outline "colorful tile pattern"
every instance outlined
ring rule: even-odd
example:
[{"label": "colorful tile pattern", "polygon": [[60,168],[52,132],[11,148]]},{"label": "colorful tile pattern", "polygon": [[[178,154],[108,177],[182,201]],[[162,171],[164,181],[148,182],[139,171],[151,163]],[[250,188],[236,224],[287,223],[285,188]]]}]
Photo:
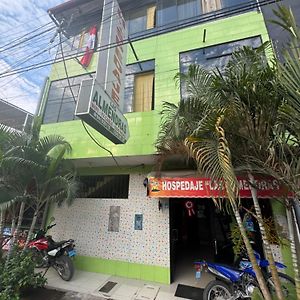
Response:
[{"label": "colorful tile pattern", "polygon": [[[151,199],[146,196],[146,190],[142,183],[147,174],[130,175],[129,190],[129,195],[128,199],[76,199],[71,207],[56,207],[53,214],[58,225],[51,230],[54,240],[74,238],[77,250],[79,255],[150,265],[169,267],[169,212],[167,208],[162,211],[158,211],[158,206],[157,199]],[[109,212],[110,206],[120,206],[120,225],[119,232],[109,232],[108,228]],[[135,214],[143,214],[143,230],[134,230],[134,222]]]}]

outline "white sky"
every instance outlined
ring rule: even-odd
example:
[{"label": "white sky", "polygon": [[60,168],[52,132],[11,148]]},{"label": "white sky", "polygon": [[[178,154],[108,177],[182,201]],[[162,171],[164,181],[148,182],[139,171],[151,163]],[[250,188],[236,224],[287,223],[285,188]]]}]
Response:
[{"label": "white sky", "polygon": [[[54,29],[42,35],[40,35],[32,42],[23,43],[15,48],[10,49],[11,45],[15,44],[14,40],[21,42],[23,36],[27,33],[34,31],[41,26],[51,21],[47,14],[47,9],[67,1],[61,0],[0,0],[0,75],[9,70],[26,66],[51,59],[55,53],[55,49],[47,50],[51,46],[48,41],[53,37]],[[0,78],[0,98],[12,103],[30,112],[34,112],[38,101],[45,77],[49,74],[50,68],[46,67],[38,69],[7,77]],[[51,28],[49,24],[41,30]],[[44,53],[40,54],[38,53],[45,49]],[[30,59],[28,58],[37,55],[35,58]]]}]

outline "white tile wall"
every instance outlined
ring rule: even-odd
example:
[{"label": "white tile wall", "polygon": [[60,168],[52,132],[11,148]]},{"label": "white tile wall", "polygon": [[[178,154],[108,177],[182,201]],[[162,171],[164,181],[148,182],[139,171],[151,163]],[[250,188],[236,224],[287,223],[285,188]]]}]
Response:
[{"label": "white tile wall", "polygon": [[[146,195],[146,189],[143,185],[143,181],[146,176],[145,174],[135,175],[137,174],[130,175],[129,190],[129,195],[128,199],[76,199],[71,207],[55,207],[53,214],[57,225],[50,232],[55,240],[74,238],[77,250],[79,255],[97,257],[107,259],[111,259],[165,267],[169,267],[169,210],[158,211],[158,199],[148,198]],[[120,225],[119,232],[108,232],[109,208],[111,205],[120,206]],[[143,214],[143,230],[134,230],[134,218],[136,213]]]}]

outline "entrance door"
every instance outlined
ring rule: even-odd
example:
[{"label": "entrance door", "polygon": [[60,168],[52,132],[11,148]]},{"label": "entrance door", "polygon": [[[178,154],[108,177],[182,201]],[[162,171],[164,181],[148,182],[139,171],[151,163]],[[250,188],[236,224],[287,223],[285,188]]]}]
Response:
[{"label": "entrance door", "polygon": [[[169,200],[170,214],[170,246],[171,282],[175,281],[182,276],[182,273],[190,271],[193,276],[193,261],[202,260],[213,261],[225,256],[218,255],[223,251],[221,250],[228,241],[228,236],[230,217],[225,214],[217,212],[211,199],[188,199],[174,198]],[[189,214],[189,212],[185,205],[186,201],[191,201],[193,204],[193,212]],[[234,258],[231,256],[230,260]]]}]

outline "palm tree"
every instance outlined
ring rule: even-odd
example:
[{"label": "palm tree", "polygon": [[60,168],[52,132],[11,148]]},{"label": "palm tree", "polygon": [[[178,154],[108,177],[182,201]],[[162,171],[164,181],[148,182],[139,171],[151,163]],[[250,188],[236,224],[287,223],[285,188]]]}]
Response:
[{"label": "palm tree", "polygon": [[[254,154],[261,158],[266,156],[264,145],[269,141],[277,111],[282,99],[273,88],[276,84],[275,69],[267,64],[263,53],[267,49],[265,45],[256,50],[245,48],[241,51],[233,54],[232,59],[221,72],[217,70],[211,74],[198,66],[191,66],[187,75],[178,75],[186,82],[189,98],[179,104],[178,109],[174,113],[174,105],[164,104],[172,111],[170,120],[166,115],[157,143],[158,149],[165,156],[164,148],[170,152],[172,136],[177,130],[171,128],[176,124],[183,126],[177,132],[176,138],[185,135],[186,139],[185,143],[189,150],[190,155],[195,159],[198,169],[202,170],[213,178],[222,178],[225,184],[227,196],[230,201],[244,240],[251,260],[252,253],[251,248],[247,246],[248,242],[237,209],[238,204],[236,200],[237,187],[235,174],[237,169],[249,172],[249,178],[251,182],[253,170],[247,155]],[[276,292],[279,299],[283,299],[279,279],[270,247],[265,234],[260,208],[255,193],[255,186],[252,186],[252,193],[259,225],[261,230],[267,257],[271,265],[272,276],[276,287]],[[257,276],[265,298],[270,300],[270,296],[258,269]],[[191,116],[193,122],[188,122]],[[253,266],[256,267],[254,258]]]},{"label": "palm tree", "polygon": [[300,121],[299,117],[300,111],[300,96],[299,92],[300,86],[300,29],[297,25],[291,9],[279,6],[277,11],[274,12],[278,19],[272,21],[281,27],[289,33],[291,42],[287,44],[283,52],[283,62],[279,62],[278,66],[280,85],[282,89],[281,92],[286,101],[281,105],[272,143],[268,146],[269,154],[268,160],[262,161],[255,161],[260,165],[262,169],[266,170],[285,184],[288,188],[288,190],[294,192],[294,199],[285,198],[285,205],[286,207],[293,266],[296,286],[297,299],[300,299],[300,275],[295,238],[294,226],[298,226],[294,217],[293,201],[299,201],[300,191],[299,181],[300,167]]},{"label": "palm tree", "polygon": [[35,177],[35,186],[31,194],[32,200],[30,205],[34,208],[34,213],[31,225],[28,234],[25,246],[25,249],[30,239],[36,224],[37,218],[40,211],[45,205],[47,203],[56,203],[60,205],[62,202],[66,202],[69,206],[75,198],[77,190],[77,186],[75,178],[75,173],[71,170],[66,169],[62,168],[63,164],[63,157],[69,146],[63,146],[57,147],[55,156],[53,153],[50,158],[46,156],[46,170]]},{"label": "palm tree", "polygon": [[[4,191],[4,187],[9,190],[11,196],[5,204],[20,203],[18,221],[14,233],[13,244],[15,244],[18,238],[20,229],[23,219],[23,215],[26,207],[34,207],[34,215],[30,230],[30,234],[32,232],[36,222],[37,216],[44,204],[48,201],[56,201],[60,202],[64,200],[69,201],[74,198],[74,178],[72,170],[64,170],[63,159],[64,154],[71,149],[70,145],[65,141],[63,137],[55,135],[39,137],[39,133],[41,122],[40,118],[35,118],[32,128],[29,132],[21,132],[15,133],[14,130],[11,137],[8,133],[8,137],[4,134],[10,142],[4,149],[0,162],[1,181],[0,190]],[[3,132],[8,131],[5,127]]]}]

